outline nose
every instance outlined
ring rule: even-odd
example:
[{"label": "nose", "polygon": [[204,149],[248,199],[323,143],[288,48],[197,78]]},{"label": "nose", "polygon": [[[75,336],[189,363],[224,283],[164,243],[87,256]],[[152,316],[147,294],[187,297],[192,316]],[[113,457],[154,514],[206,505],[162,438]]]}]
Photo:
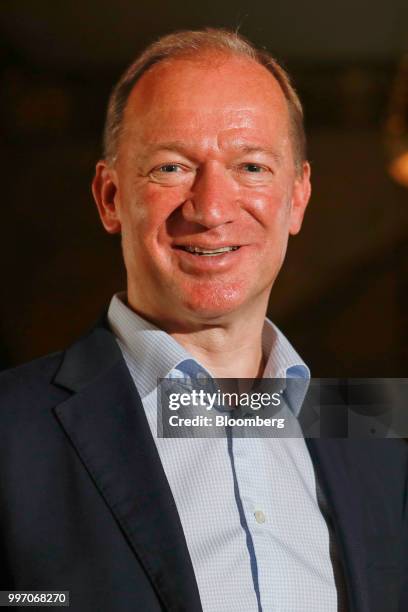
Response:
[{"label": "nose", "polygon": [[200,167],[197,172],[195,180],[192,186],[190,196],[185,202],[182,210],[183,216],[186,221],[199,224],[208,228],[213,228],[236,220],[239,214],[240,210],[237,187],[234,182],[228,171],[223,165],[216,162],[211,162]]}]

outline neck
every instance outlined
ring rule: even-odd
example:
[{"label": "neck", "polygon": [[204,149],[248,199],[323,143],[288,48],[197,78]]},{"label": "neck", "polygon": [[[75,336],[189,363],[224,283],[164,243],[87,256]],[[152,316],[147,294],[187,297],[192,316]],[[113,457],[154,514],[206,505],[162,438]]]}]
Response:
[{"label": "neck", "polygon": [[264,364],[262,349],[262,337],[267,301],[258,302],[249,306],[243,310],[215,319],[201,319],[195,314],[194,318],[189,321],[187,316],[181,320],[169,318],[168,313],[162,317],[157,313],[151,313],[133,301],[129,294],[128,303],[131,308],[169,334],[192,355],[216,378],[254,378],[263,376]]},{"label": "neck", "polygon": [[253,321],[249,322],[243,319],[230,326],[212,326],[188,333],[171,333],[172,337],[183,346],[216,378],[254,378],[262,375],[264,367],[262,349],[262,332],[264,316],[261,321]]}]

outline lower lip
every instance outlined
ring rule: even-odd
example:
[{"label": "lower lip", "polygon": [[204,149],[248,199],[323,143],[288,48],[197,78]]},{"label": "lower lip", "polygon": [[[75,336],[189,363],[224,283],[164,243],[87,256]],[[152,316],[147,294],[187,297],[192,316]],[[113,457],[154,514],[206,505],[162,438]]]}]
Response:
[{"label": "lower lip", "polygon": [[218,255],[212,255],[208,256],[202,255],[196,255],[182,249],[173,249],[179,258],[181,264],[184,271],[188,272],[199,271],[225,271],[239,263],[247,247],[241,246],[239,249],[222,253]]}]

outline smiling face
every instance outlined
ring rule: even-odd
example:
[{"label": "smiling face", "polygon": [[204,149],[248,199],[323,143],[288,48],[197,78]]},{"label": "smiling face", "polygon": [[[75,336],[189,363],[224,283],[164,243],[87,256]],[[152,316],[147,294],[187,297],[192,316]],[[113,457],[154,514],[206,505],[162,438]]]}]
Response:
[{"label": "smiling face", "polygon": [[296,172],[290,136],[287,103],[277,82],[265,68],[246,58],[209,53],[196,58],[178,58],[160,63],[149,70],[136,84],[127,103],[117,159],[112,167],[104,162],[98,164],[93,189],[103,224],[110,233],[121,231],[123,249],[128,281],[128,301],[133,308],[152,320],[180,322],[207,321],[265,310],[271,288],[284,259],[289,234],[299,231],[310,191],[308,165],[304,164],[302,173]]}]

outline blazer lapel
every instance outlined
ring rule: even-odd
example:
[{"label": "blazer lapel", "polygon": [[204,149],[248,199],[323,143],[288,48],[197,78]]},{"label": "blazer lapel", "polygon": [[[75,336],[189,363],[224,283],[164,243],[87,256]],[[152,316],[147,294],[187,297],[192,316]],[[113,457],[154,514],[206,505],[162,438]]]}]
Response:
[{"label": "blazer lapel", "polygon": [[57,417],[106,503],[109,507],[150,579],[161,602],[167,610],[195,612],[202,611],[197,585],[178,513],[149,428],[141,401],[113,335],[105,328],[96,328],[92,333],[69,349],[54,382],[76,393],[55,408]]},{"label": "blazer lapel", "polygon": [[348,460],[346,450],[347,440],[329,439],[305,439],[306,443],[313,461],[322,489],[326,496],[330,509],[340,554],[342,560],[350,605],[350,612],[370,612],[368,597],[367,566],[364,543],[364,534],[363,521],[360,501],[360,494],[353,480],[352,471],[353,467]]},{"label": "blazer lapel", "polygon": [[347,451],[350,440],[344,439],[347,435],[347,407],[339,386],[340,380],[315,379],[315,384],[310,384],[299,418],[305,437],[305,441],[314,464],[319,483],[326,497],[330,510],[341,560],[342,559],[350,606],[350,612],[369,612],[367,574],[364,541],[363,515],[361,505],[361,493],[354,479],[353,468]]}]

